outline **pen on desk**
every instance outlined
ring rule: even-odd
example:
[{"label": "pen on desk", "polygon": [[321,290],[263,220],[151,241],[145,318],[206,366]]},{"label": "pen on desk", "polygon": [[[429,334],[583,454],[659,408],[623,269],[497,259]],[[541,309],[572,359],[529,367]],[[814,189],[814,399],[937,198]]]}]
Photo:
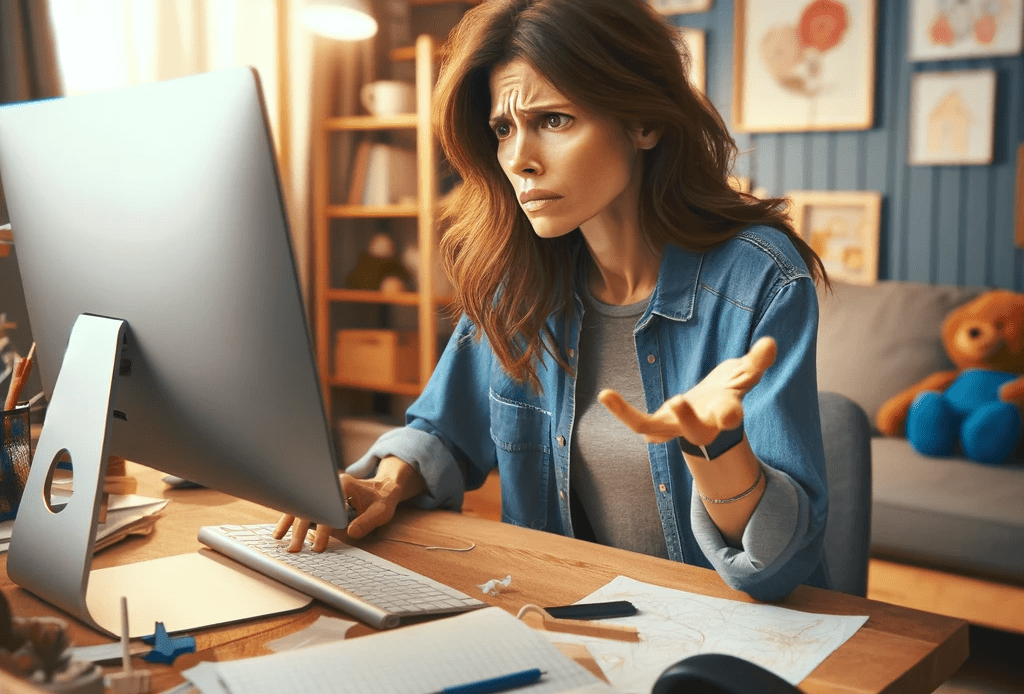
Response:
[{"label": "pen on desk", "polygon": [[15,366],[12,374],[8,392],[5,402],[4,410],[10,410],[17,406],[21,391],[28,379],[32,367],[36,345],[33,343],[27,356],[20,360]]},{"label": "pen on desk", "polygon": [[522,687],[537,682],[543,676],[544,672],[537,668],[525,670],[479,681],[446,687],[436,694],[493,694],[499,692],[503,692]]}]

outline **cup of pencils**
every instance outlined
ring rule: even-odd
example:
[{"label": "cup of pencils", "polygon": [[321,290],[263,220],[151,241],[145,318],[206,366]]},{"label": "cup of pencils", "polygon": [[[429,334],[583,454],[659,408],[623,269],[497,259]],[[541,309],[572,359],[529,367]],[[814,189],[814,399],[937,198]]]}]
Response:
[{"label": "cup of pencils", "polygon": [[28,475],[31,458],[30,404],[26,403],[19,403],[19,398],[30,373],[35,349],[34,343],[29,354],[15,365],[4,406],[3,416],[0,422],[0,521],[11,520],[16,516],[17,511]]}]

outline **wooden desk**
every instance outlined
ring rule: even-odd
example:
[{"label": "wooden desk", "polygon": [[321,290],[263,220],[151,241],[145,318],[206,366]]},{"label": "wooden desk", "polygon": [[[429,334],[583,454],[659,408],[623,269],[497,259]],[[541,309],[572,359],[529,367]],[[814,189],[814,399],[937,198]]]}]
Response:
[{"label": "wooden desk", "polygon": [[[746,595],[727,588],[715,572],[459,514],[407,509],[376,538],[360,546],[516,614],[523,604],[566,604],[580,599],[621,574],[646,582],[723,598],[751,601]],[[879,692],[909,694],[931,692],[961,666],[968,654],[968,625],[964,621],[808,587],[800,587],[780,605],[790,608],[823,613],[871,616],[864,626],[799,685],[804,692],[858,694]],[[139,478],[139,493],[171,499],[151,536],[128,539],[98,554],[93,565],[98,568],[193,551],[201,547],[196,538],[199,527],[205,524],[275,522],[279,513],[208,490],[168,490],[155,471],[131,464],[130,472]],[[316,601],[312,606],[299,612],[196,632],[198,655],[179,658],[174,667],[146,665],[153,671],[153,692],[160,692],[183,680],[178,672],[202,660],[224,660],[265,654],[264,643],[305,627],[322,615],[340,614]],[[11,583],[4,569],[1,586],[17,616],[63,614]],[[87,645],[109,642],[106,637],[74,621],[70,632],[76,644]],[[511,588],[495,597],[482,595],[476,585],[512,574]],[[462,547],[477,544],[471,552],[429,551],[418,545]],[[354,636],[373,632],[361,624],[349,633]]]}]

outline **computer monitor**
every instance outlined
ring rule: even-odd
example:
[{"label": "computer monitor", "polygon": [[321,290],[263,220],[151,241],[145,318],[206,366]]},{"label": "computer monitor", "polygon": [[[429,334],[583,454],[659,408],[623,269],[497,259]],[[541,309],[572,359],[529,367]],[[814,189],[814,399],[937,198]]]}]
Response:
[{"label": "computer monitor", "polygon": [[[256,503],[341,528],[347,523],[330,430],[326,417],[258,75],[248,67],[112,91],[0,107],[0,176],[10,215],[40,373],[49,404],[12,540],[8,566],[13,579],[51,602],[60,603],[78,579],[53,574],[75,574],[77,562],[90,562],[102,473],[108,455],[120,456]],[[70,455],[75,492],[64,511],[54,512],[44,498],[54,464]],[[56,533],[73,547],[55,549],[72,557],[48,558],[36,545],[53,541]]]}]

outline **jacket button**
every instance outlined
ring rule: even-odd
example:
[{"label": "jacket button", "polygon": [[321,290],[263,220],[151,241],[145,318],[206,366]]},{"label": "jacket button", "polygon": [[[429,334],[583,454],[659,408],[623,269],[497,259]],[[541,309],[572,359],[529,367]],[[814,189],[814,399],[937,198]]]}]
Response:
[{"label": "jacket button", "polygon": [[559,495],[562,500],[566,499],[565,498],[565,494],[564,491],[560,490],[559,491]]},{"label": "jacket button", "polygon": [[559,446],[560,447],[564,447],[565,443],[565,438],[562,436],[558,436],[556,440]]},{"label": "jacket button", "polygon": [[665,491],[666,493],[667,489],[666,485],[662,483],[663,484],[659,484],[659,490],[664,493]]},{"label": "jacket button", "polygon": [[576,353],[574,349],[570,348],[567,353],[569,358],[574,358]]},{"label": "jacket button", "polygon": [[647,357],[647,361],[652,364],[656,362],[656,358],[653,354],[649,354]]}]

